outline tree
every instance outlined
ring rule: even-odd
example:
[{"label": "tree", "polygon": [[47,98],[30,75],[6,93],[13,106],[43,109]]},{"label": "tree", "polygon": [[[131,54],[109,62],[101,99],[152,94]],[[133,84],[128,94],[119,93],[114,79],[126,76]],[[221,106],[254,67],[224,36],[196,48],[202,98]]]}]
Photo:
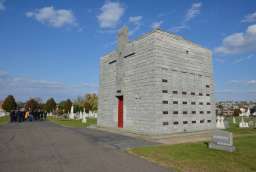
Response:
[{"label": "tree", "polygon": [[83,111],[84,107],[83,109],[84,105],[84,101],[85,101],[83,97],[80,96],[78,97],[73,101],[74,111],[76,113],[82,111]]},{"label": "tree", "polygon": [[223,109],[224,109],[223,105],[219,104],[218,103],[216,111],[218,109],[220,111],[217,111],[218,116],[219,115],[223,115]]},{"label": "tree", "polygon": [[16,109],[17,108],[17,104],[14,97],[11,95],[10,95],[6,97],[2,105],[2,108],[7,112],[9,112]]},{"label": "tree", "polygon": [[86,94],[85,96],[84,107],[87,112],[89,111],[93,111],[94,112],[98,110],[98,98],[96,94],[94,93],[92,94]]},{"label": "tree", "polygon": [[40,109],[40,105],[39,104],[36,100],[32,98],[33,99],[28,100],[25,105],[25,109],[31,111],[35,111]]},{"label": "tree", "polygon": [[44,107],[45,111],[50,112],[51,112],[55,111],[56,107],[56,103],[54,99],[52,98],[51,98],[47,100]]},{"label": "tree", "polygon": [[71,110],[72,105],[72,101],[70,99],[66,99],[68,100],[62,101],[59,103],[59,110],[64,113],[69,113]]},{"label": "tree", "polygon": [[240,112],[241,113],[240,109],[234,109],[233,117],[234,116],[239,116]]},{"label": "tree", "polygon": [[25,104],[24,102],[18,101],[17,102],[17,109],[19,109],[24,108]]}]

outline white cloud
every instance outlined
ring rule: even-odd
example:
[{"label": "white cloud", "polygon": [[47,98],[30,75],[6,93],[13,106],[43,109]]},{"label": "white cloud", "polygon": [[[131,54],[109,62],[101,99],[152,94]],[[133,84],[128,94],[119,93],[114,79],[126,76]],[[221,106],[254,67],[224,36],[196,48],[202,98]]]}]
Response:
[{"label": "white cloud", "polygon": [[183,22],[182,20],[181,24],[172,28],[171,27],[171,31],[176,32],[178,32],[184,29],[185,29],[189,28],[188,23],[190,21],[200,14],[202,5],[202,3],[200,2],[196,3],[193,3],[190,9],[188,9],[185,16]]},{"label": "white cloud", "polygon": [[153,22],[151,26],[153,29],[160,28],[163,23],[163,21],[156,21],[158,22]]},{"label": "white cloud", "polygon": [[243,20],[240,22],[246,22],[251,23],[252,22],[256,22],[256,12],[249,14],[245,16]]},{"label": "white cloud", "polygon": [[129,17],[129,22],[131,23],[131,27],[129,28],[131,28],[129,32],[129,35],[133,35],[134,33],[140,29],[141,25],[141,21],[143,17],[141,16],[133,16]]},{"label": "white cloud", "polygon": [[248,84],[252,84],[256,85],[256,80],[251,80],[247,81]]},{"label": "white cloud", "polygon": [[76,19],[72,11],[71,10],[61,9],[54,9],[53,5],[48,7],[44,7],[40,9],[37,9],[33,11],[27,12],[26,15],[27,17],[36,19],[38,21],[44,24],[47,24],[53,27],[58,28],[66,26],[76,26],[78,25],[76,21]]},{"label": "white cloud", "polygon": [[232,34],[224,38],[222,42],[222,45],[216,48],[215,47],[215,52],[221,54],[234,54],[245,53],[256,52],[256,24],[252,25],[250,25],[245,32],[235,33]]},{"label": "white cloud", "polygon": [[5,4],[4,6],[5,0],[0,0],[0,11],[4,11],[5,9]]},{"label": "white cloud", "polygon": [[244,85],[255,85],[256,87],[256,80],[232,80],[228,81],[229,84],[233,84]]},{"label": "white cloud", "polygon": [[130,22],[136,25],[140,24],[141,20],[142,20],[142,16],[131,16],[133,17],[129,17],[129,22]]},{"label": "white cloud", "polygon": [[246,61],[251,59],[253,59],[251,58],[255,56],[252,54],[248,55],[248,56],[236,59],[234,62],[236,64]]},{"label": "white cloud", "polygon": [[191,8],[187,11],[185,18],[185,21],[189,21],[195,17],[200,14],[200,12],[202,4],[203,3],[199,2],[197,3],[193,3]]},{"label": "white cloud", "polygon": [[117,24],[123,15],[125,10],[119,2],[114,2],[108,1],[100,8],[101,12],[97,17],[99,23],[101,28],[115,28]]},{"label": "white cloud", "polygon": [[49,97],[55,97],[56,99],[73,98],[79,95],[83,95],[87,92],[94,92],[97,90],[98,86],[95,84],[91,84],[83,83],[74,85],[70,85],[60,82],[56,81],[40,80],[33,79],[25,77],[13,76],[9,75],[7,72],[3,71],[0,70],[0,99],[4,99],[7,95],[11,94],[18,98],[20,100],[25,100],[29,98],[30,97],[40,97],[44,99],[46,99]]}]

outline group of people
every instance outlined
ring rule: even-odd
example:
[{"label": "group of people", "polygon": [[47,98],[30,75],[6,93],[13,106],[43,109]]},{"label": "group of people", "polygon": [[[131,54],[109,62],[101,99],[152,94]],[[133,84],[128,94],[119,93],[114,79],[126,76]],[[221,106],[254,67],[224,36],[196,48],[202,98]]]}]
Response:
[{"label": "group of people", "polygon": [[17,110],[13,110],[15,111],[11,111],[10,116],[10,122],[16,122],[33,121],[46,120],[47,118],[47,112],[42,111],[38,110],[39,111],[35,111],[29,112],[31,111]]}]

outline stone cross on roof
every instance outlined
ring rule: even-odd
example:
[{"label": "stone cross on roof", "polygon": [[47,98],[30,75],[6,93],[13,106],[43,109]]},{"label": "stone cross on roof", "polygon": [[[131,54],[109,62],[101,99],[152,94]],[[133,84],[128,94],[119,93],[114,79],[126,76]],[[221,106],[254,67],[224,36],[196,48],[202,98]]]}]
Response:
[{"label": "stone cross on roof", "polygon": [[121,55],[125,49],[126,46],[128,42],[128,29],[126,26],[124,27],[119,31],[118,36],[118,51],[119,55]]}]

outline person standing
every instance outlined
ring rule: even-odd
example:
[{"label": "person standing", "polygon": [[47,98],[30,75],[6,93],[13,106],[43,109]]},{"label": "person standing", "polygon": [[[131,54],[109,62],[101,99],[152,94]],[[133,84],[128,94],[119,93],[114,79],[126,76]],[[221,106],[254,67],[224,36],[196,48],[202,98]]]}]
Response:
[{"label": "person standing", "polygon": [[15,111],[13,109],[10,114],[10,121],[11,123],[15,122],[14,119],[15,115]]},{"label": "person standing", "polygon": [[26,111],[25,114],[25,119],[26,121],[29,117],[29,111]]},{"label": "person standing", "polygon": [[47,120],[47,113],[48,112],[44,111],[44,120]]}]

